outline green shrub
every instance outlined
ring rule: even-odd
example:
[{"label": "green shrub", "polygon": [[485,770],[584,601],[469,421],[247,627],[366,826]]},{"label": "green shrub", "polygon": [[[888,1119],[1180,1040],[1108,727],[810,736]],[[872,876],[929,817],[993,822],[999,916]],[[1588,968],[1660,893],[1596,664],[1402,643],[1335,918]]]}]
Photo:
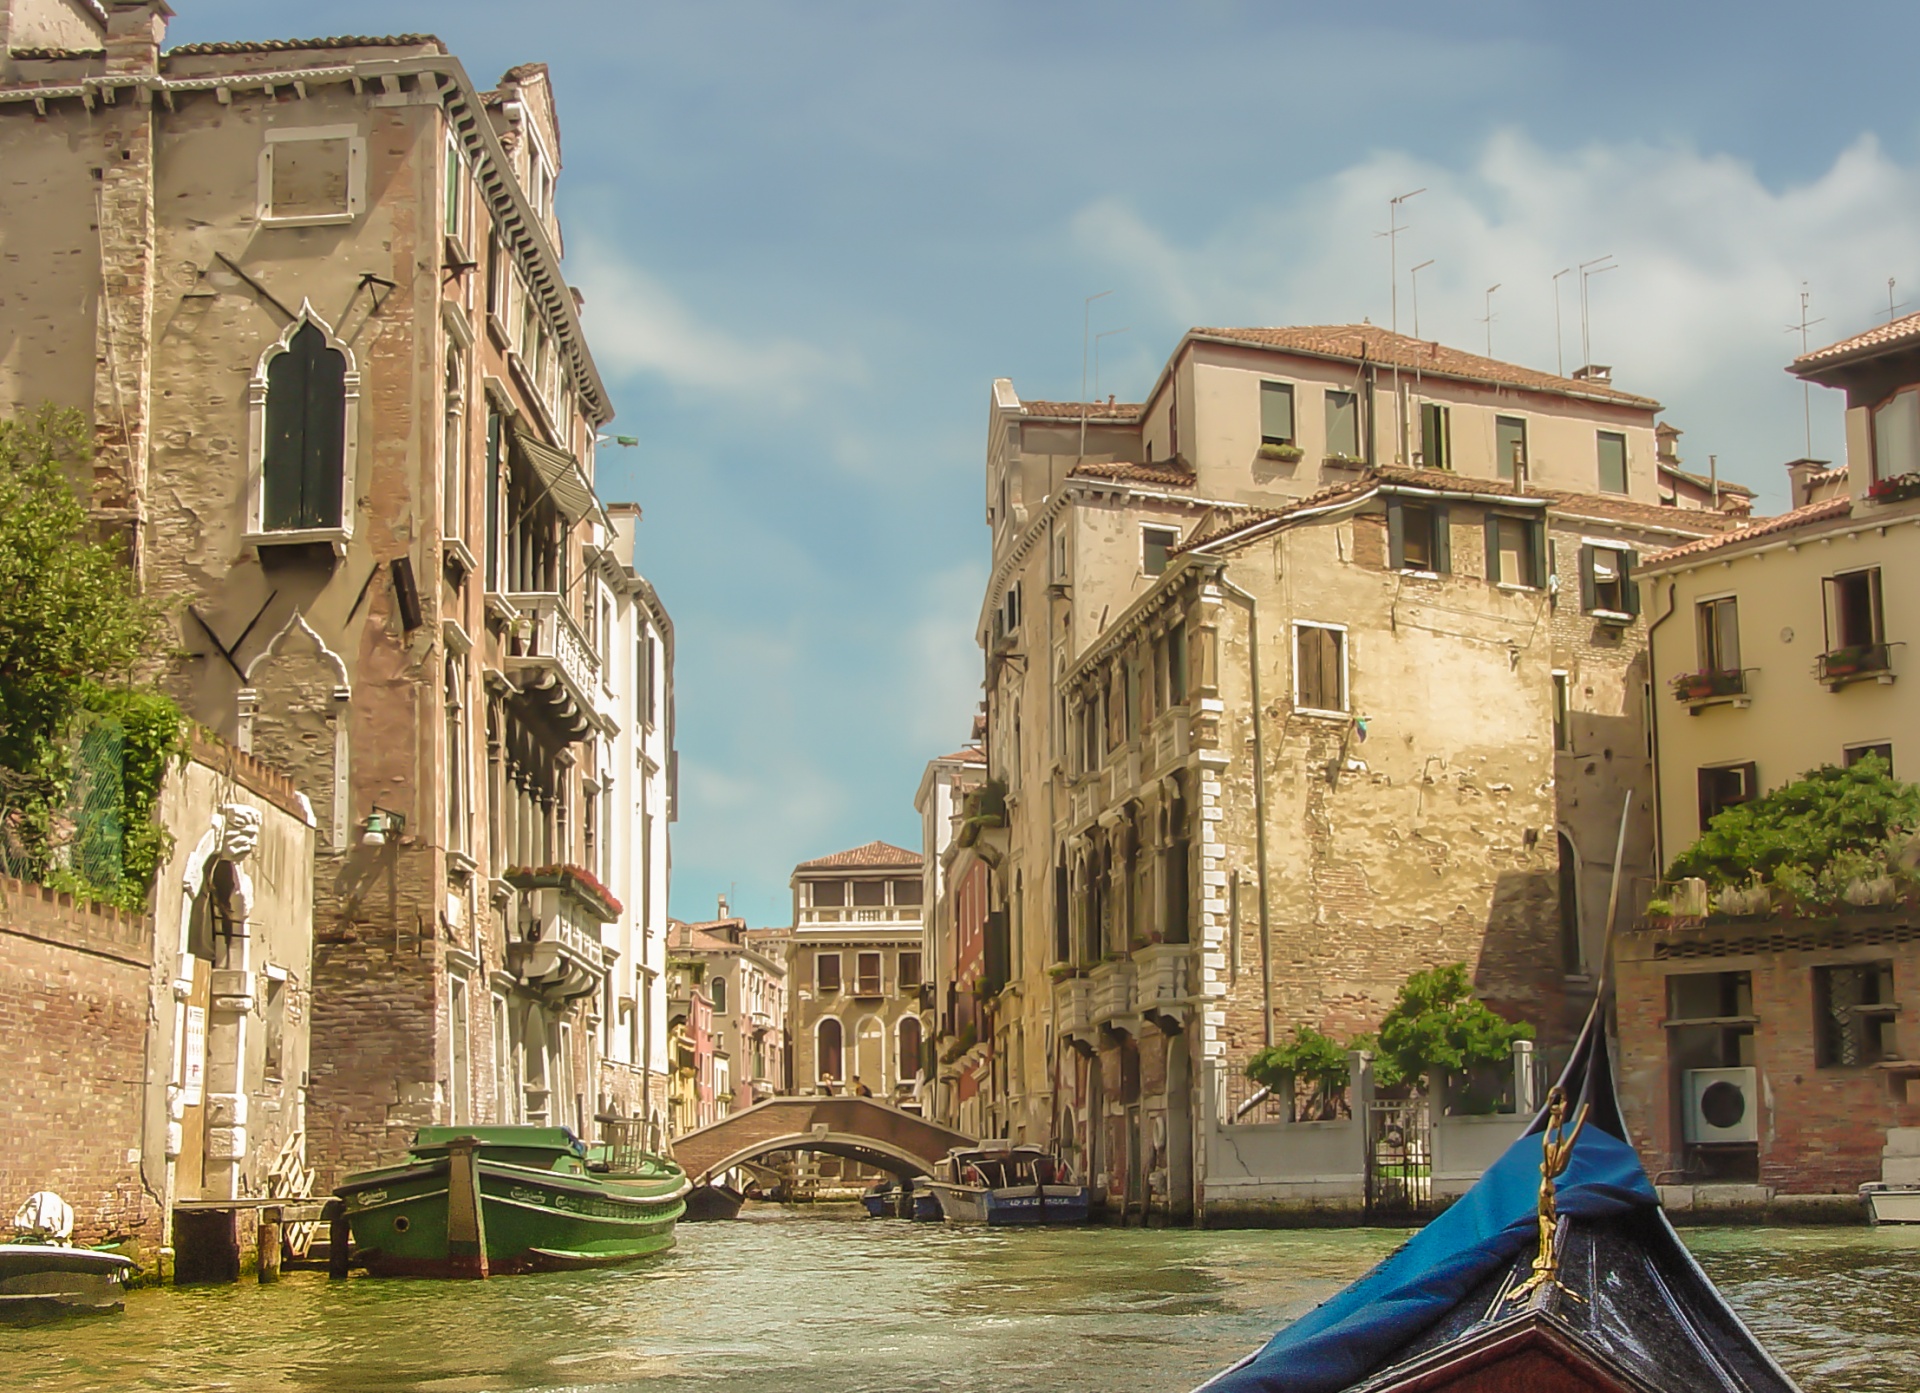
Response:
[{"label": "green shrub", "polygon": [[1325,1120],[1336,1115],[1338,1096],[1351,1083],[1348,1048],[1309,1025],[1295,1026],[1290,1042],[1264,1048],[1250,1059],[1245,1069],[1246,1077],[1266,1087],[1291,1104],[1295,1099],[1298,1082],[1311,1084],[1311,1096],[1301,1111],[1301,1120]]},{"label": "green shrub", "polygon": [[1506,1021],[1475,997],[1464,962],[1413,973],[1402,986],[1396,1002],[1383,1019],[1377,1035],[1379,1060],[1375,1074],[1380,1083],[1389,1087],[1405,1080],[1431,1093],[1445,1074],[1466,1074],[1477,1066],[1498,1064],[1510,1058],[1514,1041],[1533,1038],[1532,1025]]}]

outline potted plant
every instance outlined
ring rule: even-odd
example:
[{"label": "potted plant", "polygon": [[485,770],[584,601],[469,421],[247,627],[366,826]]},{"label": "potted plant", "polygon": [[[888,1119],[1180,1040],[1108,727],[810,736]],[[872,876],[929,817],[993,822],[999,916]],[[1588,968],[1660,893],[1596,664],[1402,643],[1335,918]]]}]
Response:
[{"label": "potted plant", "polygon": [[1266,441],[1261,444],[1257,452],[1260,458],[1290,464],[1297,463],[1303,456],[1304,452],[1302,447],[1291,442],[1280,442]]},{"label": "potted plant", "polygon": [[1822,656],[1821,662],[1824,675],[1830,677],[1854,675],[1865,669],[1869,652],[1868,645],[1853,645],[1832,650]]},{"label": "potted plant", "polygon": [[1359,469],[1366,467],[1366,461],[1358,456],[1335,452],[1327,454],[1322,461],[1324,466],[1334,468]]},{"label": "potted plant", "polygon": [[[1289,1042],[1263,1048],[1250,1059],[1244,1071],[1248,1078],[1266,1087],[1289,1105],[1289,1117],[1295,1121],[1329,1121],[1339,1117],[1350,1081],[1349,1049],[1311,1026],[1297,1025]],[[1298,1089],[1301,1084],[1309,1086],[1305,1100],[1300,1099]]]},{"label": "potted plant", "polygon": [[1875,480],[1868,487],[1868,497],[1880,501],[1895,501],[1920,495],[1920,472],[1911,471]]},{"label": "potted plant", "polygon": [[1684,702],[1704,699],[1714,695],[1714,672],[1702,670],[1680,674],[1671,679],[1670,685],[1677,700]]}]

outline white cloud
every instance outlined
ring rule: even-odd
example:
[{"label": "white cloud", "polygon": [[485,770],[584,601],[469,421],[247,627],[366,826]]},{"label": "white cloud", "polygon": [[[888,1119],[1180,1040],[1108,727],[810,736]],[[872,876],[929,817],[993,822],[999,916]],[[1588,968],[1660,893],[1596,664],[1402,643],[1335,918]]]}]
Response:
[{"label": "white cloud", "polygon": [[[1719,453],[1723,470],[1780,500],[1785,480],[1777,465],[1802,453],[1801,394],[1781,370],[1800,345],[1784,328],[1797,314],[1802,281],[1812,293],[1816,347],[1884,319],[1888,276],[1909,288],[1899,296],[1920,305],[1920,170],[1892,161],[1871,137],[1861,137],[1812,180],[1773,189],[1744,161],[1681,147],[1598,143],[1562,154],[1511,131],[1498,133],[1456,166],[1383,151],[1183,244],[1145,221],[1124,201],[1108,199],[1080,210],[1071,229],[1076,242],[1126,276],[1129,290],[1176,324],[1388,321],[1388,247],[1372,234],[1386,226],[1388,196],[1424,186],[1404,208],[1409,229],[1399,236],[1400,328],[1414,328],[1407,268],[1433,258],[1420,278],[1420,332],[1472,351],[1486,351],[1485,288],[1497,283],[1491,344],[1495,356],[1552,369],[1556,362],[1553,272],[1610,252],[1621,267],[1590,282],[1591,355],[1613,366],[1617,385],[1662,399],[1669,419],[1686,430],[1686,458],[1704,468],[1707,452]],[[1578,274],[1561,279],[1562,345],[1568,371],[1582,360]],[[1815,393],[1815,452],[1840,450],[1837,398]]]},{"label": "white cloud", "polygon": [[569,272],[586,297],[585,323],[597,358],[614,371],[657,376],[675,388],[771,403],[788,410],[800,406],[821,383],[861,381],[864,369],[856,355],[833,352],[803,340],[771,334],[747,340],[704,321],[657,279],[602,245],[589,241],[569,258]]}]

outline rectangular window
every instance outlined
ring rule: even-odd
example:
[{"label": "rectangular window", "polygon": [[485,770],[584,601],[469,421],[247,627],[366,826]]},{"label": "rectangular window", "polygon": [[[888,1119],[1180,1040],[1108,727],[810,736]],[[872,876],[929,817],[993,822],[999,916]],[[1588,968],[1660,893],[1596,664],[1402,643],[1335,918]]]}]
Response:
[{"label": "rectangular window", "polygon": [[1720,812],[1749,801],[1757,795],[1757,776],[1755,763],[1748,762],[1726,766],[1703,767],[1697,772],[1699,825],[1703,831]]},{"label": "rectangular window", "polygon": [[1325,395],[1326,434],[1327,438],[1326,453],[1329,458],[1358,459],[1360,455],[1357,394],[1349,391],[1328,390]]},{"label": "rectangular window", "polygon": [[1183,622],[1170,626],[1167,635],[1167,662],[1168,706],[1178,706],[1187,701],[1187,647]]},{"label": "rectangular window", "polygon": [[1627,449],[1625,434],[1602,431],[1597,433],[1598,471],[1598,487],[1601,492],[1623,494],[1628,491]]},{"label": "rectangular window", "polygon": [[1880,759],[1886,767],[1886,772],[1891,776],[1893,767],[1892,753],[1893,747],[1890,742],[1879,742],[1848,746],[1843,750],[1843,763],[1845,767],[1850,767],[1871,756]]},{"label": "rectangular window", "polygon": [[366,142],[352,125],[270,129],[258,163],[258,214],[261,222],[282,225],[342,224],[354,220],[365,206]]},{"label": "rectangular window", "polygon": [[271,968],[268,975],[263,1015],[263,1071],[266,1079],[285,1080],[285,1030],[287,1022],[287,981],[285,976],[272,976],[281,969]]},{"label": "rectangular window", "polygon": [[892,902],[897,906],[918,906],[922,903],[923,883],[919,878],[912,879],[899,879],[892,882]]},{"label": "rectangular window", "polygon": [[1449,471],[1452,467],[1450,444],[1450,408],[1437,403],[1422,403],[1420,416],[1421,448],[1419,463],[1426,468]]},{"label": "rectangular window", "polygon": [[505,246],[497,231],[490,224],[487,243],[486,282],[486,312],[502,326],[501,333],[508,319],[507,304],[509,277]]},{"label": "rectangular window", "polygon": [[1636,557],[1633,552],[1623,548],[1587,545],[1581,548],[1582,607],[1585,612],[1630,617],[1638,613],[1638,584],[1631,576]]},{"label": "rectangular window", "polygon": [[1570,739],[1570,698],[1568,673],[1556,672],[1552,674],[1553,690],[1553,730],[1554,748],[1559,751],[1570,751],[1572,747]]},{"label": "rectangular window", "polygon": [[887,904],[886,882],[874,880],[856,880],[851,883],[853,905],[860,907],[879,907]]},{"label": "rectangular window", "polygon": [[1752,994],[1751,973],[1747,971],[1673,974],[1667,978],[1667,999],[1668,1025],[1677,1022],[1709,1022],[1753,1017],[1754,1012]]},{"label": "rectangular window", "polygon": [[1696,607],[1697,651],[1701,671],[1716,674],[1732,674],[1741,672],[1737,598],[1729,596],[1701,602]]},{"label": "rectangular window", "polygon": [[1871,568],[1825,578],[1827,651],[1874,646],[1884,642],[1883,617],[1879,568]]},{"label": "rectangular window", "polygon": [[1874,481],[1894,478],[1920,470],[1920,393],[1906,388],[1872,410],[1873,435],[1872,464]]},{"label": "rectangular window", "polygon": [[882,994],[882,955],[876,951],[857,953],[855,994],[861,996],[876,996]]},{"label": "rectangular window", "polygon": [[1814,968],[1817,1066],[1822,1068],[1859,1067],[1899,1058],[1895,1028],[1896,1009],[1892,963],[1884,961]]},{"label": "rectangular window", "polygon": [[1543,588],[1545,583],[1544,566],[1543,524],[1536,519],[1489,513],[1486,521],[1488,578],[1496,584]]},{"label": "rectangular window", "polygon": [[904,993],[917,990],[921,984],[922,956],[919,951],[901,951],[898,956],[897,972],[899,989]]},{"label": "rectangular window", "polygon": [[464,160],[456,139],[450,134],[446,145],[445,200],[445,232],[450,237],[458,239],[464,234],[463,204]]},{"label": "rectangular window", "polygon": [[1344,713],[1347,708],[1346,678],[1343,629],[1298,622],[1295,626],[1295,706],[1304,709]]},{"label": "rectangular window", "polygon": [[1498,477],[1513,482],[1527,464],[1526,423],[1522,418],[1502,416],[1496,418],[1496,462]]},{"label": "rectangular window", "polygon": [[500,575],[502,511],[501,506],[504,485],[503,420],[500,411],[489,400],[486,424],[487,473],[488,477],[486,554],[485,559],[487,591],[501,591]]},{"label": "rectangular window", "polygon": [[1397,498],[1388,498],[1389,569],[1436,574],[1450,574],[1450,526],[1447,508],[1443,504],[1407,502]]},{"label": "rectangular window", "polygon": [[820,953],[815,958],[815,982],[817,991],[822,995],[837,995],[841,990],[842,983],[841,962],[841,955],[837,953]]},{"label": "rectangular window", "polygon": [[1180,534],[1177,529],[1149,526],[1141,529],[1142,545],[1142,571],[1149,576],[1159,576],[1166,571],[1169,560],[1169,552],[1180,543]]},{"label": "rectangular window", "polygon": [[815,881],[810,884],[810,904],[814,907],[839,907],[846,905],[846,881]]},{"label": "rectangular window", "polygon": [[469,1051],[468,988],[466,980],[457,974],[449,977],[450,1002],[449,1029],[449,1085],[450,1122],[457,1127],[473,1122],[471,1099],[471,1064]]},{"label": "rectangular window", "polygon": [[1262,443],[1273,445],[1293,444],[1295,439],[1293,386],[1288,383],[1263,381],[1260,386]]}]

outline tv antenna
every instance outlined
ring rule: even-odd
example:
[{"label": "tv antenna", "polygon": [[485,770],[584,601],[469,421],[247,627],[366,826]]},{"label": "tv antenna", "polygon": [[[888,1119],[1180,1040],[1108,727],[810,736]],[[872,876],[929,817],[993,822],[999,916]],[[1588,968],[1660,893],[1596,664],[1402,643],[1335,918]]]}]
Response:
[{"label": "tv antenna", "polygon": [[1890,324],[1898,315],[1898,311],[1907,307],[1908,302],[1895,302],[1895,292],[1896,282],[1895,278],[1890,276],[1887,281],[1888,299],[1888,316]]},{"label": "tv antenna", "polygon": [[1501,286],[1500,282],[1486,288],[1485,295],[1486,313],[1480,320],[1486,327],[1486,350],[1488,358],[1492,357],[1491,338],[1491,326],[1495,318],[1492,308],[1492,296]]},{"label": "tv antenna", "polygon": [[1436,260],[1431,258],[1411,268],[1410,277],[1412,288],[1413,322],[1413,334],[1416,339],[1420,338],[1418,306],[1418,287],[1417,278],[1420,271],[1434,265]]},{"label": "tv antenna", "polygon": [[1618,264],[1604,264],[1612,261],[1613,254],[1607,254],[1579,264],[1582,347],[1583,366],[1592,366],[1589,330],[1589,305],[1588,282],[1594,277],[1619,268]]},{"label": "tv antenna", "polygon": [[[1800,334],[1801,356],[1805,356],[1809,348],[1808,330],[1813,326],[1824,321],[1824,317],[1809,319],[1810,295],[1807,282],[1803,281],[1800,296],[1800,316],[1799,323],[1786,325],[1786,332]],[[1803,378],[1803,417],[1805,432],[1805,459],[1812,457],[1810,412],[1810,383]]]},{"label": "tv antenna", "polygon": [[1394,197],[1389,200],[1390,214],[1390,225],[1388,231],[1376,233],[1376,237],[1384,237],[1389,240],[1390,250],[1391,309],[1390,325],[1393,332],[1397,333],[1397,235],[1399,231],[1409,230],[1410,226],[1401,224],[1399,220],[1402,204],[1427,190],[1423,187]]},{"label": "tv antenna", "polygon": [[1083,346],[1082,403],[1079,455],[1084,460],[1088,412],[1090,405],[1088,395],[1088,374],[1091,339],[1090,334],[1090,311],[1092,302],[1112,294],[1112,289],[1085,297],[1083,304]]},{"label": "tv antenna", "polygon": [[1575,267],[1570,266],[1553,274],[1551,279],[1555,301],[1556,339],[1556,374],[1564,378],[1563,336],[1561,314],[1561,305],[1558,282],[1563,277],[1572,273]]}]

